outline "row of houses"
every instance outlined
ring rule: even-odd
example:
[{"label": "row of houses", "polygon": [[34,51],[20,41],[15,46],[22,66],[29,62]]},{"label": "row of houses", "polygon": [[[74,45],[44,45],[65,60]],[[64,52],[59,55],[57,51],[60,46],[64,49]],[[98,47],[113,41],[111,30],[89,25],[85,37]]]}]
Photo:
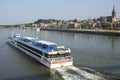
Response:
[{"label": "row of houses", "polygon": [[[115,11],[115,7],[114,6],[111,14],[111,16],[101,16],[100,18],[94,19],[90,19],[90,18],[87,20],[83,20],[81,21],[76,19],[72,20],[53,20],[55,19],[45,20],[47,21],[43,20],[43,22],[40,18],[40,23],[34,24],[33,25],[37,27],[43,28],[47,28],[62,29],[112,29],[117,30],[115,29],[120,29],[120,18],[117,18],[117,14],[116,16],[117,12]],[[46,21],[50,23],[45,23]]]},{"label": "row of houses", "polygon": [[41,28],[47,28],[51,29],[49,28],[60,29],[120,29],[120,21],[115,22],[113,23],[109,22],[101,21],[98,19],[87,19],[89,20],[78,21],[74,22],[74,20],[66,21],[62,21],[55,23],[45,23],[33,24],[33,26]]}]

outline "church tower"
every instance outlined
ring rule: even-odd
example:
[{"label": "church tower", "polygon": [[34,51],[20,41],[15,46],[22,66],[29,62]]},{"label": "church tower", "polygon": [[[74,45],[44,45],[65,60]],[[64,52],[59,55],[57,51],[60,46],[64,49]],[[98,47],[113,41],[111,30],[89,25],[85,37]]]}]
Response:
[{"label": "church tower", "polygon": [[112,15],[112,21],[113,23],[117,21],[116,12],[115,10],[115,6],[113,6]]}]

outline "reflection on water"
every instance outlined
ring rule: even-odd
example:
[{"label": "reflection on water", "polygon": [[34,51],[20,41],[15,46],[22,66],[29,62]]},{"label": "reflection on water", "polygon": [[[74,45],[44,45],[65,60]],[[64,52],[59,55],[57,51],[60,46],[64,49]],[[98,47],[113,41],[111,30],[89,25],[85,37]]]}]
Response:
[{"label": "reflection on water", "polygon": [[[0,79],[7,80],[27,80],[25,79],[32,80],[54,80],[51,74],[51,70],[42,65],[26,55],[22,52],[6,44],[8,36],[12,33],[11,32],[19,33],[24,36],[29,36],[57,43],[61,45],[63,45],[69,48],[71,48],[72,53],[71,54],[74,59],[74,65],[78,67],[84,66],[87,67],[94,69],[103,73],[107,75],[114,76],[120,76],[120,45],[120,37],[118,36],[108,36],[87,34],[73,33],[58,32],[52,31],[44,31],[36,32],[36,30],[31,29],[21,30],[23,29],[10,28],[12,29],[6,28],[2,28],[4,29],[0,29]],[[71,72],[68,71],[68,73],[75,73],[70,71]]]}]

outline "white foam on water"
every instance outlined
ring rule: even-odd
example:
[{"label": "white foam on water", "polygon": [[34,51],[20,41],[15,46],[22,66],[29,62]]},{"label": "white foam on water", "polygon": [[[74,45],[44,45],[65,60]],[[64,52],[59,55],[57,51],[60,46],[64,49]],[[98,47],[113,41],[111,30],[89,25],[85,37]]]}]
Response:
[{"label": "white foam on water", "polygon": [[103,78],[97,75],[90,73],[86,71],[73,66],[69,66],[71,67],[67,67],[73,70],[79,74],[83,76],[88,79],[97,80],[103,80]]},{"label": "white foam on water", "polygon": [[57,70],[64,80],[81,80],[80,76],[78,75],[72,74],[66,71],[68,69],[62,68],[58,69]]},{"label": "white foam on water", "polygon": [[56,70],[58,71],[64,80],[81,80],[82,78],[81,79],[80,75],[73,74],[68,72],[64,69],[60,69]]},{"label": "white foam on water", "polygon": [[78,68],[74,66],[67,66],[69,67],[64,67],[56,69],[55,69],[61,76],[64,80],[106,80],[104,78],[100,76],[86,71]]}]

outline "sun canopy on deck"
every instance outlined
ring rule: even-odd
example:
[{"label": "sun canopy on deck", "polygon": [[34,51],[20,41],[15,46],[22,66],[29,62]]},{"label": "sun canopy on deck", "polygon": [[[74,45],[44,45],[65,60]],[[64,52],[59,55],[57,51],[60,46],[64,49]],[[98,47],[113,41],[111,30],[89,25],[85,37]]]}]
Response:
[{"label": "sun canopy on deck", "polygon": [[40,41],[36,41],[42,44],[51,45],[56,45],[56,43],[49,42],[47,41],[42,40]]},{"label": "sun canopy on deck", "polygon": [[34,40],[36,38],[28,37],[23,37],[26,39],[30,40]]}]

